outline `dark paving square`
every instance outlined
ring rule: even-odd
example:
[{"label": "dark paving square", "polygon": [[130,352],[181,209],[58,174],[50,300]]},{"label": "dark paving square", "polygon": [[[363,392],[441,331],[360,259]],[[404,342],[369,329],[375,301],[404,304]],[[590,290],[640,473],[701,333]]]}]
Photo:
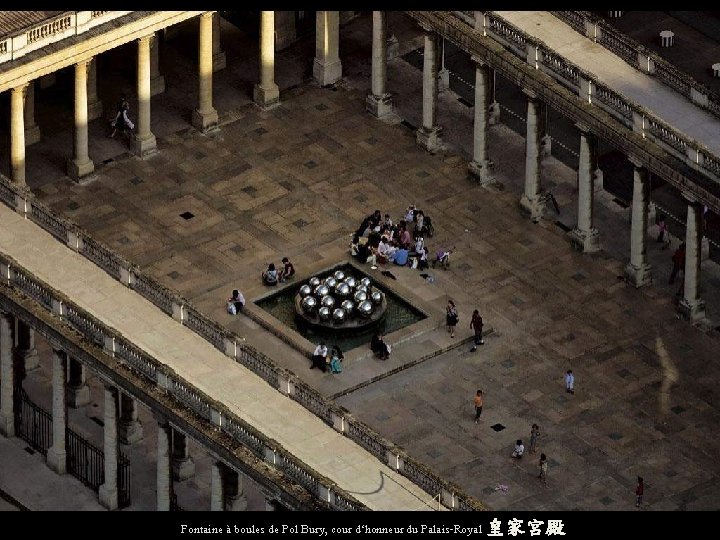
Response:
[{"label": "dark paving square", "polygon": [[524,238],[518,241],[518,243],[525,246],[529,246],[533,244],[533,242],[531,239],[527,238]]},{"label": "dark paving square", "polygon": [[522,305],[525,303],[522,299],[515,297],[510,300],[510,302],[511,304],[517,307]]},{"label": "dark paving square", "polygon": [[319,165],[315,162],[316,161],[311,160],[305,163],[304,162],[304,166],[309,169],[313,169]]},{"label": "dark paving square", "polygon": [[117,240],[118,243],[124,245],[128,244],[131,242],[130,239],[124,236]]},{"label": "dark paving square", "polygon": [[586,276],[580,272],[578,272],[572,276],[572,279],[579,281],[586,279]]},{"label": "dark paving square", "polygon": [[426,452],[428,453],[426,454],[435,459],[442,455],[442,452],[437,449],[438,448],[434,448]]},{"label": "dark paving square", "polygon": [[386,412],[382,411],[375,415],[375,418],[379,421],[385,421],[389,419],[390,417]]},{"label": "dark paving square", "polygon": [[196,216],[191,212],[187,211],[180,214],[179,214],[183,219],[187,220],[191,219]]},{"label": "dark paving square", "polygon": [[329,107],[326,105],[322,103],[315,105],[315,109],[319,111],[323,111],[328,110]]},{"label": "dark paving square", "polygon": [[668,470],[664,472],[666,473],[664,473],[666,477],[671,478],[677,475],[678,474],[675,470],[671,469]]},{"label": "dark paving square", "polygon": [[309,223],[307,222],[301,218],[293,222],[293,224],[298,228],[302,228],[304,227]]},{"label": "dark paving square", "polygon": [[568,402],[568,398],[564,395],[562,394],[560,395],[559,395],[555,398],[555,402],[559,404],[564,404]]},{"label": "dark paving square", "polygon": [[418,177],[423,178],[430,176],[430,174],[426,171],[422,170],[416,173],[417,178]]},{"label": "dark paving square", "polygon": [[363,203],[367,201],[368,200],[367,196],[361,193],[354,197],[354,201],[355,200],[358,202]]},{"label": "dark paving square", "polygon": [[79,203],[75,202],[77,201],[71,201],[67,206],[68,210],[74,211],[80,207]]},{"label": "dark paving square", "polygon": [[624,368],[617,372],[617,375],[623,378],[627,377],[631,372],[628,370]]},{"label": "dark paving square", "polygon": [[378,139],[374,137],[370,137],[365,140],[368,144],[375,145],[378,141]]},{"label": "dark paving square", "polygon": [[284,181],[280,181],[278,185],[289,191],[292,191],[294,188],[292,182],[285,180]]},{"label": "dark paving square", "polygon": [[205,158],[208,155],[203,152],[199,151],[196,151],[194,154],[195,159],[198,160]]},{"label": "dark paving square", "polygon": [[600,500],[601,503],[606,506],[609,505],[615,501],[611,498],[607,496],[606,496],[601,499]]},{"label": "dark paving square", "polygon": [[262,135],[268,133],[268,130],[263,127],[256,128],[258,129],[253,130],[255,134]]},{"label": "dark paving square", "polygon": [[231,250],[232,251],[237,254],[239,254],[245,251],[245,249],[243,246],[239,245],[232,247]]},{"label": "dark paving square", "polygon": [[173,279],[176,279],[182,275],[180,273],[176,271],[173,271],[169,273],[168,272],[167,276]]},{"label": "dark paving square", "polygon": [[515,364],[511,359],[507,359],[501,363],[502,366],[509,369],[515,366]]},{"label": "dark paving square", "polygon": [[129,181],[134,185],[138,185],[142,183],[143,183],[143,181],[139,176],[135,176]]},{"label": "dark paving square", "polygon": [[492,425],[491,428],[492,429],[497,432],[499,432],[505,429],[506,426],[503,425],[499,423]]},{"label": "dark paving square", "polygon": [[686,410],[685,408],[679,405],[672,407],[671,410],[673,412],[676,414],[680,414]]},{"label": "dark paving square", "polygon": [[608,437],[613,440],[619,440],[623,438],[623,436],[621,433],[617,432],[613,432],[609,434]]},{"label": "dark paving square", "polygon": [[257,188],[256,188],[253,186],[246,186],[242,188],[239,190],[249,195],[253,195],[257,192]]}]

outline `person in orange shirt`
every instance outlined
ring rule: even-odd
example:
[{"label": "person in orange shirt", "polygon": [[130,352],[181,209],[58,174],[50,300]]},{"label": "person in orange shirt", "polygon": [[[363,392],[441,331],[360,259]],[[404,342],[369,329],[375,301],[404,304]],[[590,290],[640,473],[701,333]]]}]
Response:
[{"label": "person in orange shirt", "polygon": [[483,402],[483,394],[482,390],[478,389],[476,394],[474,397],[474,403],[476,411],[475,419],[475,423],[478,423],[482,412]]}]

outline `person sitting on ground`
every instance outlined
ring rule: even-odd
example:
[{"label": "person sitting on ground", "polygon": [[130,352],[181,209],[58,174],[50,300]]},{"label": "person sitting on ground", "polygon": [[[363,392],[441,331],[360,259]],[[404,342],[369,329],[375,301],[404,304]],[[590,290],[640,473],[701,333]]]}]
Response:
[{"label": "person sitting on ground", "polygon": [[279,271],[279,281],[283,282],[291,278],[295,275],[295,270],[293,265],[286,256],[282,260],[283,264],[283,268]]},{"label": "person sitting on ground", "polygon": [[423,246],[422,251],[420,255],[417,267],[418,270],[424,270],[429,269],[428,256],[428,251],[427,247]]},{"label": "person sitting on ground", "polygon": [[393,259],[396,265],[405,266],[408,262],[409,254],[409,250],[400,247],[395,250]]},{"label": "person sitting on ground", "polygon": [[436,258],[433,262],[433,269],[439,262],[443,268],[446,269],[449,267],[449,256],[452,252],[441,247],[436,254]]},{"label": "person sitting on ground", "polygon": [[356,234],[354,234],[350,246],[350,253],[352,257],[357,258],[359,257],[360,240],[359,236]]},{"label": "person sitting on ground", "polygon": [[404,248],[410,250],[413,246],[412,237],[406,226],[401,232],[399,242],[400,246]]},{"label": "person sitting on ground", "polygon": [[360,237],[365,235],[366,231],[369,233],[375,230],[375,228],[379,226],[382,218],[380,210],[375,210],[374,213],[364,218],[360,226],[355,234]]},{"label": "person sitting on ground", "polygon": [[279,280],[278,272],[275,267],[274,263],[269,263],[267,270],[262,272],[261,277],[263,284],[267,286],[273,286],[278,284],[278,278]]},{"label": "person sitting on ground", "polygon": [[389,345],[385,343],[383,337],[382,333],[378,332],[373,337],[371,341],[371,349],[375,355],[377,357],[382,360],[386,360],[389,358],[390,350]]},{"label": "person sitting on ground", "polygon": [[414,246],[414,250],[413,254],[418,256],[422,253],[424,245],[424,239],[422,236],[418,236],[416,239]]},{"label": "person sitting on ground", "polygon": [[342,360],[344,359],[344,355],[338,345],[333,345],[330,355],[330,369],[333,374],[338,374],[342,372]]},{"label": "person sitting on ground", "polygon": [[396,248],[392,247],[388,241],[387,237],[382,237],[378,245],[377,251],[378,253],[378,262],[383,263],[392,262]]},{"label": "person sitting on ground", "polygon": [[310,367],[310,369],[317,367],[321,369],[324,373],[326,370],[326,361],[328,353],[326,343],[322,342],[317,345],[313,353],[312,360],[312,364]]},{"label": "person sitting on ground", "polygon": [[414,220],[415,213],[416,209],[415,210],[415,205],[410,205],[407,209],[404,218],[407,223],[412,223]]},{"label": "person sitting on ground", "polygon": [[422,236],[424,229],[424,214],[422,210],[418,210],[415,214],[415,222],[414,235],[415,237]]},{"label": "person sitting on ground", "polygon": [[515,448],[512,454],[512,458],[518,459],[522,458],[525,449],[522,440],[517,440],[516,443]]},{"label": "person sitting on ground", "polygon": [[384,216],[383,225],[386,230],[392,230],[393,226],[393,222],[390,216],[387,212]]},{"label": "person sitting on ground", "polygon": [[237,314],[241,312],[244,306],[245,300],[244,296],[242,294],[237,288],[232,291],[232,296],[229,298],[227,307],[230,314]]}]

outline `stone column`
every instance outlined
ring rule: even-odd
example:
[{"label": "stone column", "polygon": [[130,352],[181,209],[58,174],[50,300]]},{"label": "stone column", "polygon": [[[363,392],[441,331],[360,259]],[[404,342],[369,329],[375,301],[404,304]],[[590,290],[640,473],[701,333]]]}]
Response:
[{"label": "stone column", "polygon": [[156,138],[151,131],[151,100],[150,77],[150,43],[153,38],[153,34],[138,39],[137,78],[138,114],[134,144],[134,151],[137,156],[143,158],[157,152]]},{"label": "stone column", "polygon": [[423,91],[423,116],[422,127],[416,131],[416,139],[418,144],[429,151],[438,150],[441,145],[441,136],[442,128],[436,124],[438,88],[438,67],[437,63],[438,49],[438,39],[436,34],[426,31],[424,38]]},{"label": "stone column", "polygon": [[372,71],[371,80],[371,94],[368,95],[366,101],[366,108],[370,113],[379,118],[384,116],[392,112],[392,103],[390,94],[386,92],[387,72],[387,48],[386,13],[383,11],[373,11]]},{"label": "stone column", "polygon": [[138,418],[137,409],[137,402],[130,396],[121,392],[121,412],[118,432],[120,442],[127,445],[134,444],[143,440],[143,428]]},{"label": "stone column", "polygon": [[35,81],[30,81],[28,85],[26,93],[24,109],[25,143],[26,147],[38,142],[41,138],[39,126],[35,122],[35,114],[34,95]]},{"label": "stone column", "polygon": [[634,168],[633,195],[631,221],[631,238],[630,261],[625,268],[625,274],[626,280],[637,288],[641,287],[652,282],[652,267],[647,261],[647,246],[648,207],[650,190],[648,170],[639,163],[633,162]]},{"label": "stone column", "polygon": [[157,511],[169,511],[172,494],[172,480],[170,460],[171,428],[165,421],[158,421],[157,446],[157,474],[156,478],[157,484]]},{"label": "stone column", "polygon": [[192,125],[202,132],[218,129],[218,114],[213,105],[212,33],[213,26],[212,22],[213,12],[207,12],[200,15],[199,30],[199,99],[198,108],[193,111]]},{"label": "stone column", "polygon": [[500,123],[500,105],[496,98],[496,71],[488,66],[489,74],[489,103],[488,107],[489,119],[488,119],[490,126],[495,125]]},{"label": "stone column", "polygon": [[702,219],[702,204],[692,201],[688,201],[685,244],[686,244],[685,266],[683,280],[683,297],[679,304],[679,310],[682,315],[691,321],[695,321],[705,317],[705,303],[699,296],[699,287],[701,263]]},{"label": "stone column", "polygon": [[105,482],[99,488],[99,503],[108,509],[113,510],[118,508],[118,460],[119,454],[117,420],[118,418],[118,391],[115,387],[105,386],[104,393],[104,471]]},{"label": "stone column", "polygon": [[68,406],[76,409],[86,405],[90,402],[90,394],[89,387],[85,381],[85,366],[80,362],[70,357],[69,370],[69,380],[67,388],[67,398]]},{"label": "stone column", "polygon": [[172,435],[173,444],[172,461],[172,469],[173,479],[179,481],[185,480],[193,476],[195,471],[195,465],[194,460],[190,457],[188,447],[186,435],[179,431],[173,428]]},{"label": "stone column", "polygon": [[279,89],[274,80],[274,11],[261,11],[260,44],[260,59],[261,81],[259,85],[255,85],[254,90],[254,102],[261,107],[265,109],[275,106],[279,103]]},{"label": "stone column", "polygon": [[489,112],[489,81],[490,75],[488,66],[482,63],[476,58],[472,58],[476,65],[475,74],[474,132],[473,151],[473,159],[468,166],[469,174],[482,184],[488,184],[492,179],[490,172],[492,163],[489,157],[489,141],[488,130],[489,124],[488,120]]},{"label": "stone column", "polygon": [[37,350],[35,346],[34,331],[31,327],[19,319],[17,319],[17,328],[16,353],[22,360],[24,364],[24,368],[26,373],[39,367],[39,358]]},{"label": "stone column", "polygon": [[525,168],[525,181],[524,192],[520,200],[521,209],[528,214],[535,222],[543,216],[544,204],[539,200],[540,188],[541,158],[540,151],[540,131],[539,127],[540,103],[536,95],[523,89],[527,96],[526,145]]},{"label": "stone column", "polygon": [[599,240],[599,232],[593,225],[594,180],[597,167],[597,139],[593,134],[581,129],[581,134],[578,175],[578,202],[577,225],[569,234],[572,243],[579,250],[586,253],[595,252],[600,249]]},{"label": "stone column", "polygon": [[18,185],[26,185],[25,150],[24,109],[24,102],[27,83],[11,89],[11,121],[10,132],[11,146],[10,150],[11,174],[11,180]]},{"label": "stone column", "polygon": [[225,511],[245,511],[247,508],[247,497],[244,491],[242,475],[236,471],[226,467],[224,471],[225,487]]},{"label": "stone column", "polygon": [[14,424],[14,370],[12,348],[13,350],[12,335],[12,320],[10,315],[0,311],[0,433],[6,437],[13,437],[15,433]]},{"label": "stone column", "polygon": [[330,85],[338,81],[342,76],[342,67],[339,55],[339,11],[316,11],[316,54],[313,66],[313,75],[315,80],[322,86]]},{"label": "stone column", "polygon": [[164,76],[160,73],[159,56],[159,34],[155,33],[150,43],[150,92],[152,97],[165,91],[166,87]]},{"label": "stone column", "polygon": [[551,156],[552,140],[551,136],[549,134],[549,124],[548,105],[541,101],[541,105],[539,119],[540,145],[541,158],[546,158]]},{"label": "stone column", "polygon": [[445,42],[444,38],[439,38],[440,61],[438,73],[438,91],[443,92],[449,89],[450,85],[450,74],[449,70],[445,66]]},{"label": "stone column", "polygon": [[66,438],[67,416],[66,399],[67,358],[65,351],[53,350],[53,361],[52,384],[53,397],[52,400],[52,446],[48,449],[47,456],[47,464],[54,471],[59,474],[66,474]]},{"label": "stone column", "polygon": [[89,158],[88,141],[89,132],[88,127],[87,82],[88,65],[89,61],[83,61],[75,64],[75,94],[74,115],[75,119],[74,130],[74,154],[73,158],[69,160],[67,165],[68,175],[77,182],[82,178],[90,174],[94,171],[94,162]]},{"label": "stone column", "polygon": [[88,120],[93,120],[102,117],[103,111],[103,105],[97,94],[97,57],[95,57],[89,62],[88,71],[88,77],[87,87],[88,96],[87,100],[88,106]]},{"label": "stone column", "polygon": [[220,71],[226,67],[226,55],[221,46],[221,17],[218,11],[214,11],[212,18],[212,62],[213,72]]},{"label": "stone column", "polygon": [[224,511],[224,499],[225,497],[223,481],[222,466],[221,462],[214,461],[211,465],[211,511]]}]

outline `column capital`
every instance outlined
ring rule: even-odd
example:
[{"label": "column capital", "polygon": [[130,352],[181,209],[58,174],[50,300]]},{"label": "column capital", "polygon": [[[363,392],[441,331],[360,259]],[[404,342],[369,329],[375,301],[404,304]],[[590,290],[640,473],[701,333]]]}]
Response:
[{"label": "column capital", "polygon": [[216,12],[217,11],[206,11],[201,14],[200,17],[209,18],[213,16]]},{"label": "column capital", "polygon": [[541,101],[540,96],[539,98],[538,94],[531,90],[530,89],[522,88],[521,90],[522,92],[529,100],[534,101]]},{"label": "column capital", "polygon": [[643,161],[639,158],[628,154],[627,158],[629,162],[633,164],[636,168],[646,168]]},{"label": "column capital", "polygon": [[583,136],[595,136],[593,132],[590,130],[589,126],[579,122],[577,122],[573,125],[580,131]]},{"label": "column capital", "polygon": [[13,93],[23,92],[24,93],[27,89],[29,85],[29,81],[25,83],[21,84],[11,89]]},{"label": "column capital", "polygon": [[486,59],[473,55],[471,55],[471,60],[476,66],[477,67],[490,67],[486,60]]},{"label": "column capital", "polygon": [[151,42],[154,38],[155,37],[155,33],[153,31],[153,33],[137,38],[137,42],[142,44],[146,43],[151,44]]}]

